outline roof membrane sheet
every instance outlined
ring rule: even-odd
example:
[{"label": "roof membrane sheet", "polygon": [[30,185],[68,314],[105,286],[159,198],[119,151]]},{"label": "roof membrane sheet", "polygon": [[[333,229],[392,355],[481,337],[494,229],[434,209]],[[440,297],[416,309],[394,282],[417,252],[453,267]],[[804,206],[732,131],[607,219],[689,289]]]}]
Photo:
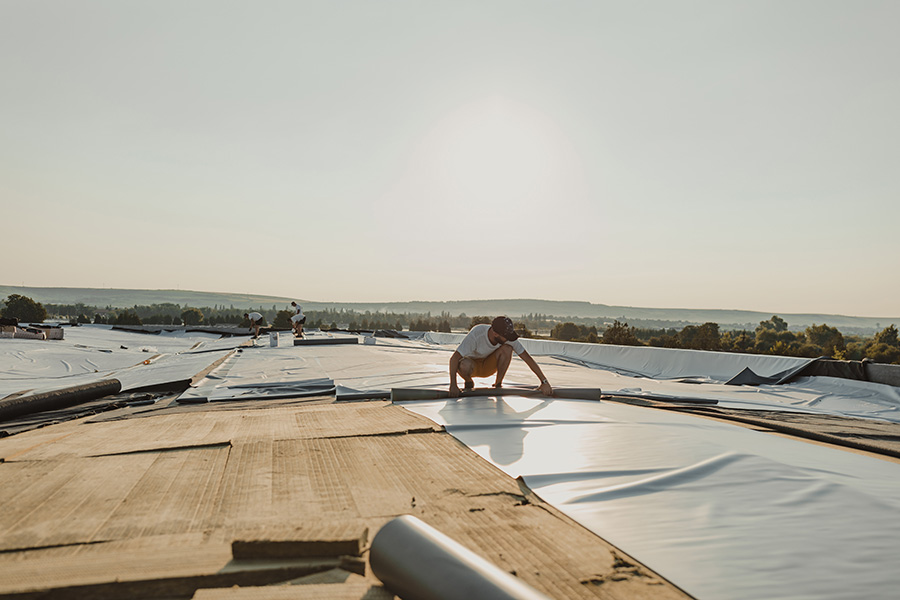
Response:
[{"label": "roof membrane sheet", "polygon": [[679,414],[613,403],[503,396],[401,404],[406,408],[442,424],[454,436],[513,477],[519,477],[542,498],[700,599],[821,598],[883,597],[900,584],[900,464],[710,420]]},{"label": "roof membrane sheet", "polygon": [[[748,367],[756,374],[765,377],[786,374],[808,364],[812,359],[802,358],[646,347],[619,346],[603,344],[592,344],[546,340],[521,339],[525,349],[534,356],[555,356],[575,363],[625,374],[658,379],[695,379],[699,382],[708,381],[727,382]],[[457,346],[465,335],[428,332],[423,339],[436,344]]]},{"label": "roof membrane sheet", "polygon": [[[64,340],[0,340],[0,398],[19,392],[35,393],[55,390],[112,378],[120,379],[125,389],[183,379],[203,370],[204,366],[185,376],[184,372],[203,362],[210,364],[230,349],[246,342],[248,337],[221,338],[214,334],[195,332],[164,332],[157,334],[145,334],[115,330],[108,326],[98,325],[86,325],[77,327],[65,327]],[[177,362],[170,357],[182,354],[207,353],[203,358],[191,360],[181,356]]]},{"label": "roof membrane sheet", "polygon": [[[896,565],[900,560],[900,464],[698,417],[608,402],[487,396],[445,401],[407,403],[403,405],[445,426],[453,435],[512,476],[520,476],[540,496],[699,598],[836,597],[883,597],[900,583]],[[359,345],[272,346],[264,337],[236,350],[247,338],[218,339],[207,334],[146,335],[95,328],[67,329],[65,341],[6,340],[0,346],[0,394],[47,386],[47,390],[116,376],[127,390],[189,378],[223,359],[218,366],[178,399],[201,402],[360,392],[385,392],[395,388],[428,387],[447,388],[449,359],[460,337],[430,334],[416,340],[371,338]],[[712,399],[725,407],[857,416],[880,421],[900,422],[900,387],[826,377],[804,377],[787,383],[750,386],[726,385],[727,381],[747,367],[765,377],[775,377],[800,365],[798,359],[524,340],[556,388],[601,388],[605,394],[663,399]],[[516,357],[504,381],[509,387],[536,385],[536,376]],[[493,384],[493,377],[475,380],[479,388]]]},{"label": "roof membrane sheet", "polygon": [[388,391],[393,387],[403,387],[436,385],[445,386],[448,380],[447,363],[449,356],[445,351],[413,342],[378,339],[378,345],[346,345],[272,346],[262,343],[241,350],[227,359],[204,379],[180,396],[179,401],[221,400],[282,397],[289,395],[306,395],[314,393],[334,393],[338,385],[343,393],[382,391]]},{"label": "roof membrane sheet", "polygon": [[[534,340],[522,340],[529,353],[543,358],[539,361],[553,384],[571,387],[600,387],[604,393],[652,399],[691,399],[714,400],[721,406],[728,408],[798,411],[900,422],[900,388],[876,383],[828,377],[800,377],[787,383],[736,386],[725,383],[748,367],[760,376],[771,377],[791,373],[809,363],[811,359],[746,354]],[[428,333],[424,339],[450,351],[455,349],[459,335]]]},{"label": "roof membrane sheet", "polygon": [[[664,363],[667,354],[671,354],[673,365],[662,380],[640,373],[648,362],[629,347],[605,346],[602,350],[608,362],[617,363],[615,368],[600,367],[594,360],[573,362],[572,354],[579,353],[593,359],[598,345],[557,342],[541,342],[543,353],[535,356],[553,386],[599,388],[606,394],[653,399],[688,399],[715,400],[721,407],[819,413],[900,422],[900,388],[880,384],[827,377],[802,377],[789,383],[752,386],[726,385],[726,381],[745,367],[742,355],[649,348],[657,365]],[[343,393],[386,392],[399,387],[447,387],[449,379],[448,361],[457,344],[378,338],[375,345],[271,347],[260,340],[252,348],[243,348],[186,395],[218,400],[241,398],[281,396],[293,385],[305,386],[307,382],[328,378]],[[756,355],[751,362],[756,371],[767,375],[797,367],[798,360]],[[504,383],[508,385],[537,385],[537,379],[520,359],[514,359]],[[715,378],[704,375],[701,359],[710,359]],[[486,387],[493,383],[493,377],[476,380],[477,385]],[[639,357],[642,363],[628,364],[627,357]]]}]

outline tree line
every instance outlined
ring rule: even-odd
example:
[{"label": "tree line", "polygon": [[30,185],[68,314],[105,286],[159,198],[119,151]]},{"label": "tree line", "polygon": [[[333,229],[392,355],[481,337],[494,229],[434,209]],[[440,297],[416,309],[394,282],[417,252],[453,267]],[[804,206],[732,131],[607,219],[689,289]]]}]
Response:
[{"label": "tree line", "polygon": [[813,324],[803,331],[791,332],[785,320],[776,315],[767,320],[761,321],[754,331],[742,330],[720,332],[718,324],[710,322],[699,325],[688,325],[680,329],[642,329],[617,321],[600,333],[596,327],[567,322],[554,325],[550,335],[551,339],[635,346],[646,346],[815,358],[828,357],[840,360],[858,360],[869,359],[875,362],[900,364],[900,343],[897,326],[890,325],[872,337],[855,335],[845,336],[835,327]]},{"label": "tree line", "polygon": [[[547,339],[593,343],[765,354],[814,358],[821,356],[844,360],[870,359],[876,362],[900,364],[900,344],[897,327],[892,324],[873,336],[845,335],[833,326],[812,324],[803,331],[790,331],[785,320],[776,315],[760,323],[753,331],[739,330],[720,331],[720,325],[711,322],[677,328],[639,328],[617,320],[610,324],[599,325],[568,321],[562,322],[549,315],[527,314],[514,321],[516,329],[524,338],[541,338],[534,330],[550,330]],[[250,326],[243,314],[247,311],[230,306],[192,307],[169,303],[135,306],[131,308],[100,308],[82,304],[41,304],[25,296],[13,294],[3,301],[2,316],[18,318],[22,322],[40,323],[53,316],[73,322],[124,325]],[[328,330],[345,329],[353,331],[395,330],[448,332],[466,331],[478,323],[490,323],[493,317],[426,313],[360,312],[342,308],[306,312],[307,327]],[[264,324],[271,323],[275,329],[290,329],[293,310],[280,310],[274,305],[270,308],[249,309],[263,314]]]}]

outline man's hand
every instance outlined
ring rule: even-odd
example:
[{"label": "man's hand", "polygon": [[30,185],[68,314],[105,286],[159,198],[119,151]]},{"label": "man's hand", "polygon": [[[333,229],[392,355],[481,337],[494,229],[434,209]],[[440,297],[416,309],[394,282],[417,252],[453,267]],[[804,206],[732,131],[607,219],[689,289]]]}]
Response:
[{"label": "man's hand", "polygon": [[549,397],[553,395],[553,390],[551,386],[548,381],[544,380],[538,388],[542,395]]},{"label": "man's hand", "polygon": [[451,383],[449,390],[449,395],[451,398],[455,398],[459,397],[461,393],[457,383],[455,381]]}]

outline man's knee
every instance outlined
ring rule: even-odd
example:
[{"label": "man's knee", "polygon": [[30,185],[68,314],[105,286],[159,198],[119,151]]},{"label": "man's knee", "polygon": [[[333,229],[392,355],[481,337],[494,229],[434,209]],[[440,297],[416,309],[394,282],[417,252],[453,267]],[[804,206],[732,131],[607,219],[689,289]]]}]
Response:
[{"label": "man's knee", "polygon": [[498,358],[511,359],[513,351],[513,348],[507,344],[504,344],[497,350],[498,354]]},{"label": "man's knee", "polygon": [[462,358],[459,363],[458,371],[462,376],[466,377],[470,377],[474,370],[474,362],[469,358]]}]

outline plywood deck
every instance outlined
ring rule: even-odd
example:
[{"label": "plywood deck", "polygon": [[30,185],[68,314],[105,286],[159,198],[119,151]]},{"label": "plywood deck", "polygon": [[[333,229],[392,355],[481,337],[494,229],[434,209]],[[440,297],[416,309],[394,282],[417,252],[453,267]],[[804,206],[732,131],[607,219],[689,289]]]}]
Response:
[{"label": "plywood deck", "polygon": [[[431,422],[396,406],[381,401],[235,408],[153,413],[135,418],[70,421],[0,440],[0,597],[191,597],[197,589],[207,589],[196,597],[264,597],[250,587],[288,582],[304,585],[303,576],[340,567],[353,570],[353,562],[326,549],[349,547],[324,543],[351,540],[367,529],[371,537],[389,518],[412,513],[553,598],[684,598],[680,591],[539,500]],[[349,578],[330,583],[308,580],[305,595],[279,590],[286,597],[348,598],[385,596],[375,579],[363,569],[367,579]],[[290,544],[258,559],[233,558],[231,545],[236,539],[260,550],[268,542],[318,542],[322,556],[282,556]],[[248,590],[212,591],[237,585]]]}]

